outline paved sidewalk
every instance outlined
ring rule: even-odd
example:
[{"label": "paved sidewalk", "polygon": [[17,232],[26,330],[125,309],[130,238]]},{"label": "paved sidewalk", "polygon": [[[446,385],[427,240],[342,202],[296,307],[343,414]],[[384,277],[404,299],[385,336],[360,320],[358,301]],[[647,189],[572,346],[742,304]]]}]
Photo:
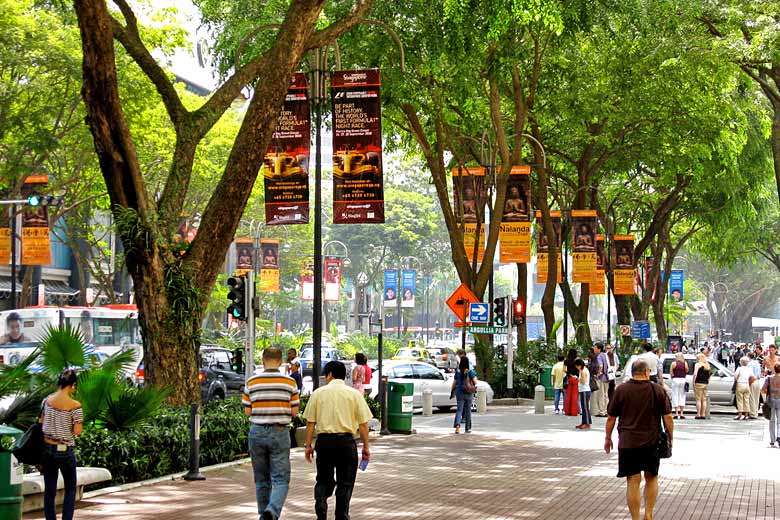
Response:
[{"label": "paved sidewalk", "polygon": [[[617,454],[605,455],[602,449],[604,419],[597,419],[591,431],[574,431],[575,418],[534,415],[524,408],[493,409],[486,415],[474,417],[475,434],[451,434],[451,414],[438,414],[431,418],[414,417],[419,434],[378,439],[372,448],[372,461],[367,472],[359,472],[352,504],[352,519],[435,519],[468,518],[476,520],[522,519],[630,519],[624,501],[624,479],[616,479]],[[674,458],[661,464],[661,490],[655,519],[771,519],[780,514],[775,485],[780,477],[780,449],[770,449],[765,442],[766,420],[735,423],[726,417],[707,421],[678,421]],[[77,520],[116,519],[255,519],[256,515],[250,464],[209,473],[203,482],[173,481],[97,497],[81,502],[76,515]],[[300,450],[293,451],[293,480],[282,520],[313,519],[314,468],[306,463]],[[27,514],[24,519],[41,519],[43,514]]]}]

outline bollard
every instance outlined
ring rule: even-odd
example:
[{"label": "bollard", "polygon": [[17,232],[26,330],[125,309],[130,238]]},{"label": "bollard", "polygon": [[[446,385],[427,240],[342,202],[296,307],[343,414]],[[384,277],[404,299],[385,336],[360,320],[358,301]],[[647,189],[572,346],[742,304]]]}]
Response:
[{"label": "bollard", "polygon": [[481,389],[477,389],[476,397],[477,405],[476,409],[477,413],[482,414],[486,413],[487,409],[487,394],[485,390]]},{"label": "bollard", "polygon": [[433,414],[433,391],[429,386],[425,385],[423,389],[422,396],[423,416],[427,417],[431,417]]},{"label": "bollard", "polygon": [[542,385],[537,385],[535,388],[534,394],[535,414],[545,414],[545,387]]},{"label": "bollard", "polygon": [[711,417],[710,418],[711,403],[709,393],[707,396],[707,401],[705,417],[706,419],[710,419]]},{"label": "bollard", "polygon": [[206,480],[200,471],[199,464],[200,434],[200,406],[192,403],[190,413],[190,446],[189,469],[188,473],[184,476],[184,480],[192,481],[193,480]]}]

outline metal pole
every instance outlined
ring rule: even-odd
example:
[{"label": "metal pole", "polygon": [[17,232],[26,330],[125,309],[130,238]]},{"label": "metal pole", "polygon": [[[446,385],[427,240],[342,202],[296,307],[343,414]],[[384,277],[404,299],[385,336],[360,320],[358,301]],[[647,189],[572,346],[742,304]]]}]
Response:
[{"label": "metal pole", "polygon": [[246,306],[245,312],[247,317],[247,334],[245,354],[245,380],[248,381],[254,374],[254,354],[256,339],[256,322],[254,312],[255,286],[254,272],[249,270],[246,277],[247,287],[246,293],[247,297],[245,304]]},{"label": "metal pole", "polygon": [[11,206],[10,232],[11,236],[11,294],[12,308],[14,309],[18,308],[18,301],[16,289],[17,287],[17,251],[16,242],[17,244],[16,229],[17,206],[14,202]]},{"label": "metal pole", "polygon": [[321,180],[322,182],[321,161],[321,105],[323,100],[322,85],[324,81],[324,72],[321,65],[321,50],[317,48],[314,52],[316,65],[313,75],[313,105],[315,112],[315,183],[314,206],[314,279],[313,326],[313,389],[318,389],[321,367],[322,321],[323,292],[322,235]]},{"label": "metal pole", "polygon": [[429,345],[430,341],[429,336],[429,328],[430,323],[429,322],[430,314],[429,297],[431,277],[428,282],[426,289],[426,298],[425,302],[426,308],[426,345]]},{"label": "metal pole", "polygon": [[380,313],[379,324],[379,329],[377,337],[378,357],[378,396],[380,404],[380,434],[385,435],[389,434],[387,427],[386,392],[386,382],[383,376],[383,336],[382,332],[383,324],[383,320]]},{"label": "metal pole", "polygon": [[205,480],[205,476],[199,471],[199,454],[200,432],[200,416],[198,404],[191,404],[190,419],[189,423],[190,431],[190,441],[189,468],[188,472],[183,478],[188,481],[201,480]]},{"label": "metal pole", "polygon": [[608,345],[610,344],[611,340],[611,285],[610,281],[611,267],[611,256],[609,246],[612,244],[606,244],[605,248],[607,252],[606,256],[607,268],[606,276],[607,276],[606,284],[607,284],[606,290],[607,302],[607,336],[606,340]]},{"label": "metal pole", "polygon": [[402,269],[397,270],[397,282],[396,286],[398,290],[396,291],[397,309],[397,338],[400,339],[401,337],[402,320],[403,320],[401,304],[402,297],[401,290],[401,283]]},{"label": "metal pole", "polygon": [[510,315],[508,322],[507,347],[507,389],[513,389],[513,363],[514,359],[513,346],[513,311],[511,308],[511,297],[505,297],[505,307]]},{"label": "metal pole", "polygon": [[[567,300],[568,299],[564,298],[564,315],[563,319],[564,337],[564,350],[568,345],[568,307]],[[568,283],[568,243],[564,236],[563,246],[564,246],[563,278],[563,282]]]}]

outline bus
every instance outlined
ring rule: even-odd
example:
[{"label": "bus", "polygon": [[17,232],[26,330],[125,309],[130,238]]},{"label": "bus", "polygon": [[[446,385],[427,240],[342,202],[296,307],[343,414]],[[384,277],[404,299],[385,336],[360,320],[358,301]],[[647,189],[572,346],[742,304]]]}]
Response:
[{"label": "bus", "polygon": [[142,356],[140,335],[137,318],[138,312],[134,305],[109,305],[98,307],[74,307],[37,306],[0,312],[0,364],[16,365],[32,353],[45,334],[46,330],[49,326],[59,326],[68,324],[80,331],[88,348],[92,351],[110,355],[122,350],[132,349],[138,352],[138,357]]}]

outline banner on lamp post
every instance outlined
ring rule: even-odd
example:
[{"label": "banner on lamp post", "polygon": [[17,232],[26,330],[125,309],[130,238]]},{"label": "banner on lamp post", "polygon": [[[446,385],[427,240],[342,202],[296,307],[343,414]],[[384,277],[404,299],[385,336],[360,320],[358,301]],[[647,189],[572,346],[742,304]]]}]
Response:
[{"label": "banner on lamp post", "polygon": [[604,295],[606,292],[605,276],[606,270],[606,260],[605,239],[605,235],[597,235],[596,240],[597,251],[596,252],[596,269],[593,280],[590,283],[589,287],[591,295]]},{"label": "banner on lamp post", "polygon": [[378,69],[353,71],[336,71],[331,76],[331,89],[333,116],[333,152],[334,224],[384,223],[384,212],[380,80],[380,73]]},{"label": "banner on lamp post", "polygon": [[324,259],[324,301],[340,301],[341,275],[342,264],[340,259],[332,258]]},{"label": "banner on lamp post", "polygon": [[[22,206],[21,217],[21,265],[51,265],[51,246],[48,207],[40,205],[34,206],[27,204]],[[21,191],[22,197],[26,198],[39,190],[45,189],[48,185],[48,175],[33,175],[26,179]]]},{"label": "banner on lamp post", "polygon": [[240,276],[254,270],[255,266],[255,262],[254,239],[247,237],[240,237],[235,239],[236,263],[235,274]]},{"label": "banner on lamp post", "polygon": [[279,251],[280,241],[275,239],[261,239],[259,252],[260,258],[260,288],[261,292],[274,293],[280,292],[280,278]]},{"label": "banner on lamp post", "polygon": [[589,283],[595,278],[596,264],[596,256],[597,214],[595,210],[572,210],[572,282],[577,283]]},{"label": "banner on lamp post", "polygon": [[266,225],[303,224],[309,222],[309,167],[311,126],[307,79],[305,73],[296,73],[286,95],[282,110],[279,115],[276,128],[263,160],[263,170]]},{"label": "banner on lamp post", "polygon": [[[549,261],[549,245],[543,228],[542,217],[542,212],[537,209],[536,214],[537,227],[536,231],[537,251],[537,283],[543,284],[547,282],[549,271],[548,267]],[[550,211],[550,215],[556,239],[556,250],[558,258],[557,278],[556,283],[562,283],[562,258],[560,254],[561,248],[562,232],[561,215],[561,211]]]},{"label": "banner on lamp post", "polygon": [[500,243],[499,258],[500,263],[529,263],[531,255],[531,211],[530,166],[512,166],[507,186],[507,190],[499,236]]},{"label": "banner on lamp post", "polygon": [[670,274],[669,285],[669,293],[672,301],[678,302],[684,298],[684,270],[672,270]]},{"label": "banner on lamp post", "polygon": [[474,263],[474,254],[476,249],[478,264],[483,261],[485,250],[485,238],[486,234],[484,222],[485,193],[485,169],[481,167],[460,167],[452,169],[453,183],[453,198],[456,218],[458,223],[463,225],[464,249],[469,262]]},{"label": "banner on lamp post", "polygon": [[634,237],[631,235],[614,235],[612,242],[612,255],[613,289],[615,295],[631,295],[635,294],[634,244]]},{"label": "banner on lamp post", "polygon": [[387,308],[393,308],[397,307],[398,301],[398,272],[393,269],[388,269],[384,271],[383,306]]},{"label": "banner on lamp post", "polygon": [[11,240],[10,217],[10,208],[5,207],[0,209],[0,265],[7,265],[11,263]]},{"label": "banner on lamp post", "polygon": [[311,257],[303,261],[301,276],[301,297],[302,301],[314,301],[314,261]]},{"label": "banner on lamp post", "polygon": [[402,296],[401,297],[401,307],[406,308],[415,308],[416,270],[403,270],[401,277]]}]

